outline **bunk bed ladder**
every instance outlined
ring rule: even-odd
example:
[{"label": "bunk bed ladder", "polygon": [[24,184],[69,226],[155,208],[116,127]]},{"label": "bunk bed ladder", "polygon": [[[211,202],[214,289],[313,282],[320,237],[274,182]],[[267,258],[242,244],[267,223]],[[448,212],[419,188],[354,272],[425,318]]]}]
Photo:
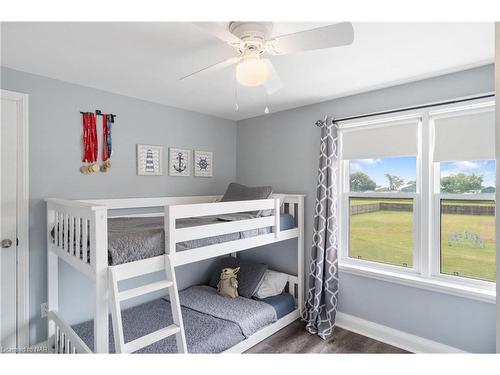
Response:
[{"label": "bunk bed ladder", "polygon": [[[174,269],[170,262],[169,258],[166,254],[165,259],[165,265],[166,279],[134,288],[125,290],[120,292],[118,288],[118,282],[125,278],[120,278],[118,267],[109,267],[109,273],[111,297],[112,319],[115,347],[116,353],[132,353],[175,334],[178,353],[187,353],[187,348],[181,312],[181,309]],[[151,333],[126,343],[124,342],[123,323],[121,313],[121,302],[130,299],[154,292],[163,289],[167,289],[169,293],[170,303],[172,311],[173,324]]]}]

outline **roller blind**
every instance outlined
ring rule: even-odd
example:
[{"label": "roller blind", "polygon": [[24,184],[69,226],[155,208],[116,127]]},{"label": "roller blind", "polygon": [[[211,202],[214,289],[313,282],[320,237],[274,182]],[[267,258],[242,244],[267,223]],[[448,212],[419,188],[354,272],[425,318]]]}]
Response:
[{"label": "roller blind", "polygon": [[368,127],[354,128],[350,129],[348,128],[341,130],[342,138],[341,159],[363,159],[381,157],[414,156],[418,154],[418,144],[417,140],[418,120],[413,119],[405,122],[400,122],[391,124],[387,123],[382,123]]},{"label": "roller blind", "polygon": [[432,119],[434,123],[434,161],[454,161],[495,159],[495,115],[494,108],[488,108],[488,109],[471,113],[455,113],[447,115],[438,116]]}]

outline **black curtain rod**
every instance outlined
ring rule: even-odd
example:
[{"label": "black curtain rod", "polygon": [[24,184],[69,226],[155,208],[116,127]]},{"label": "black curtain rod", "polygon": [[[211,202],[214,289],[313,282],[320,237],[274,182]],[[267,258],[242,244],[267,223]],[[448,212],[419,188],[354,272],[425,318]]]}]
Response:
[{"label": "black curtain rod", "polygon": [[[109,116],[111,118],[111,122],[114,123],[115,121],[115,117],[117,117],[117,115],[113,114],[105,114],[100,110],[96,110],[95,113],[96,116]],[[86,112],[80,111],[80,114],[84,115],[85,114],[91,114],[95,112]]]},{"label": "black curtain rod", "polygon": [[[353,120],[381,115],[397,113],[406,111],[422,109],[427,108],[458,103],[488,98],[495,97],[495,94],[491,93],[493,94],[488,94],[472,97],[447,101],[439,102],[428,104],[392,110],[376,112],[360,115],[345,117],[333,120],[335,123],[349,120]],[[321,126],[325,121],[320,120],[316,122],[316,126]]]}]

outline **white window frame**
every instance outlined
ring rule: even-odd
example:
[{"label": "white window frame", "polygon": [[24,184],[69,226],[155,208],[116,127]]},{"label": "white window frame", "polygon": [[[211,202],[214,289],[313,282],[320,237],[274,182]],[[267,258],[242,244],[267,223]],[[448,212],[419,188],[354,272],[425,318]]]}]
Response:
[{"label": "white window frame", "polygon": [[[495,200],[495,194],[459,195],[440,194],[440,165],[431,158],[434,144],[434,132],[432,119],[438,115],[458,111],[467,114],[469,110],[475,112],[494,106],[492,99],[481,99],[468,102],[426,108],[413,111],[407,111],[401,116],[394,115],[377,116],[368,120],[347,122],[339,124],[339,150],[342,150],[342,131],[350,129],[362,129],[375,126],[392,125],[411,119],[418,119],[418,153],[416,157],[417,189],[416,193],[402,193],[350,192],[349,161],[339,158],[340,181],[339,186],[339,213],[340,225],[339,250],[339,267],[341,271],[391,282],[478,300],[491,303],[496,303],[495,283],[453,275],[441,274],[440,268],[440,199],[446,199]],[[350,197],[382,198],[412,198],[414,202],[414,232],[413,267],[404,267],[349,257],[349,201]]]},{"label": "white window frame", "polygon": [[[461,285],[475,287],[487,290],[493,290],[496,283],[483,280],[441,273],[441,200],[453,199],[456,200],[490,200],[495,201],[495,194],[457,194],[441,193],[441,188],[440,184],[441,176],[441,169],[440,162],[432,162],[431,169],[432,177],[433,182],[431,186],[433,190],[433,199],[432,206],[433,210],[432,221],[433,228],[431,232],[431,240],[433,245],[431,250],[431,277],[443,281],[454,282]],[[493,101],[488,100],[469,105],[448,106],[442,109],[434,110],[429,112],[429,122],[432,131],[434,125],[434,120],[459,113],[464,116],[494,110],[495,106]],[[434,148],[433,139],[429,147]]]}]

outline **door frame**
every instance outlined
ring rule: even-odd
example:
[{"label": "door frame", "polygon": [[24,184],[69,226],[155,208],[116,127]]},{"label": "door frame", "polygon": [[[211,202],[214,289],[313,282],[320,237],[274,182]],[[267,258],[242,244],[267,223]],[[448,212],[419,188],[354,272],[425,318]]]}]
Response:
[{"label": "door frame", "polygon": [[29,112],[29,95],[4,89],[0,89],[0,98],[10,100],[16,101],[18,105],[17,156],[17,235],[18,242],[17,249],[17,347],[21,350],[27,350],[29,347],[29,149],[28,128]]}]

